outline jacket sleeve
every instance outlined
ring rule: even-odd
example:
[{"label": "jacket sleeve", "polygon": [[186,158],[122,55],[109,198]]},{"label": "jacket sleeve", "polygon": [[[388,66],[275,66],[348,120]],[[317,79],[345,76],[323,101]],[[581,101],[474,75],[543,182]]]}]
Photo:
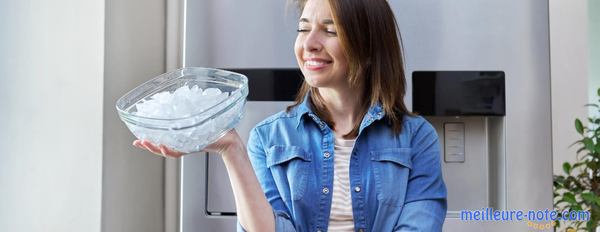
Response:
[{"label": "jacket sleeve", "polygon": [[[266,151],[261,137],[256,127],[250,133],[247,149],[249,157],[256,175],[268,201],[273,209],[275,220],[275,231],[280,232],[295,232],[296,230],[288,208],[285,205],[280,195],[273,177],[269,169],[266,164]],[[238,221],[237,231],[246,231]]]},{"label": "jacket sleeve", "polygon": [[421,200],[408,203],[405,204],[398,222],[394,229],[394,231],[402,232],[415,231],[437,232],[442,231],[442,226],[444,222],[445,218],[447,205],[445,200],[438,199],[436,200]]},{"label": "jacket sleeve", "polygon": [[[278,232],[294,232],[296,231],[288,215],[284,212],[274,210],[275,222],[275,231]],[[237,231],[240,232],[247,232],[241,225],[238,220],[237,225]]]},{"label": "jacket sleeve", "polygon": [[440,156],[439,140],[435,130],[426,120],[422,119],[414,132],[411,144],[413,169],[409,176],[406,199],[401,215],[394,231],[441,231],[445,219],[447,207],[447,192],[442,176]]}]

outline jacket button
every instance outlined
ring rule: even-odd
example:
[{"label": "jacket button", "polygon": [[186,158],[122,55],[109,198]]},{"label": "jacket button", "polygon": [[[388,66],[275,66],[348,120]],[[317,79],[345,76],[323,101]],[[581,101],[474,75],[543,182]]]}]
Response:
[{"label": "jacket button", "polygon": [[329,193],[329,189],[326,187],[325,186],[322,190],[323,195],[324,194],[328,194]]},{"label": "jacket button", "polygon": [[324,158],[329,158],[331,154],[330,153],[326,151],[325,153],[324,151]]},{"label": "jacket button", "polygon": [[360,192],[361,190],[362,189],[358,186],[357,185],[354,189],[355,192]]}]

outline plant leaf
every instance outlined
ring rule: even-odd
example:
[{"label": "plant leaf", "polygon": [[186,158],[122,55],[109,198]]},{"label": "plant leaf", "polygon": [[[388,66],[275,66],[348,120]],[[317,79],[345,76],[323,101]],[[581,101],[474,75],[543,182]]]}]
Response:
[{"label": "plant leaf", "polygon": [[568,175],[570,175],[571,169],[571,164],[567,162],[564,162],[563,165],[563,171]]},{"label": "plant leaf", "polygon": [[579,119],[575,119],[575,127],[578,133],[582,135],[583,135],[583,126],[580,120]]},{"label": "plant leaf", "polygon": [[577,200],[576,202],[575,197],[573,193],[567,192],[563,194],[563,199],[567,202],[574,205],[577,205]]},{"label": "plant leaf", "polygon": [[569,144],[569,148],[574,146],[580,143],[583,143],[583,140],[578,140],[574,142],[570,145]]},{"label": "plant leaf", "polygon": [[586,104],[583,106],[588,107],[590,107],[599,108],[598,104]]},{"label": "plant leaf", "polygon": [[583,141],[584,145],[586,148],[586,149],[592,153],[594,152],[595,148],[594,144],[592,139],[588,138],[584,138]]},{"label": "plant leaf", "polygon": [[585,165],[585,162],[579,162],[575,163],[572,167],[572,169],[574,169],[580,166]]},{"label": "plant leaf", "polygon": [[590,192],[584,192],[586,193],[582,193],[581,196],[585,201],[589,202],[590,206],[592,204],[597,204],[597,203],[600,199],[594,193]]}]

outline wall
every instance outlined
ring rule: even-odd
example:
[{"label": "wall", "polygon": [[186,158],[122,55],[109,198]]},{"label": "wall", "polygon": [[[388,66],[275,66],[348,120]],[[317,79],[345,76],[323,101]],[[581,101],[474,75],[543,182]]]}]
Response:
[{"label": "wall", "polygon": [[575,160],[576,147],[568,148],[572,143],[579,139],[574,127],[574,121],[575,117],[585,118],[588,110],[582,106],[588,102],[588,14],[588,6],[587,1],[576,1],[550,0],[550,37],[551,59],[551,81],[552,103],[552,126],[553,168],[555,174],[564,174],[562,167],[562,162]]},{"label": "wall", "polygon": [[102,231],[113,232],[124,232],[137,231],[152,232],[164,231],[165,206],[164,201],[164,159],[132,146],[133,136],[119,119],[115,107],[115,103],[119,97],[143,82],[165,71],[165,0],[106,0],[106,36],[104,90],[103,164],[102,221]]},{"label": "wall", "polygon": [[81,231],[97,232],[101,230],[100,216],[101,212],[102,128],[104,21],[104,0],[81,1],[73,0],[30,0],[26,1],[0,1],[0,105],[0,147],[2,151],[0,165],[0,231],[42,231],[46,232]]},{"label": "wall", "polygon": [[[589,84],[589,93],[588,91],[589,98],[588,102],[593,102],[597,103],[598,99],[597,91],[600,87],[600,42],[590,42],[593,41],[600,41],[600,0],[588,0],[588,13],[589,23],[588,27],[589,33],[589,55],[588,68],[589,74],[588,78]],[[594,113],[598,114],[598,111],[590,109],[590,113]]]}]

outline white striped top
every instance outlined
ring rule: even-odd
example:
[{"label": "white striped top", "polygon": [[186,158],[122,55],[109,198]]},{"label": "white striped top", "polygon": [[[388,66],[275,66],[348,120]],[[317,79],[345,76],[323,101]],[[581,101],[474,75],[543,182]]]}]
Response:
[{"label": "white striped top", "polygon": [[352,202],[350,190],[349,173],[349,166],[351,157],[351,153],[355,142],[355,140],[348,140],[337,138],[335,138],[334,155],[334,178],[332,200],[331,210],[328,229],[330,231],[354,231],[354,227],[352,207]]}]

